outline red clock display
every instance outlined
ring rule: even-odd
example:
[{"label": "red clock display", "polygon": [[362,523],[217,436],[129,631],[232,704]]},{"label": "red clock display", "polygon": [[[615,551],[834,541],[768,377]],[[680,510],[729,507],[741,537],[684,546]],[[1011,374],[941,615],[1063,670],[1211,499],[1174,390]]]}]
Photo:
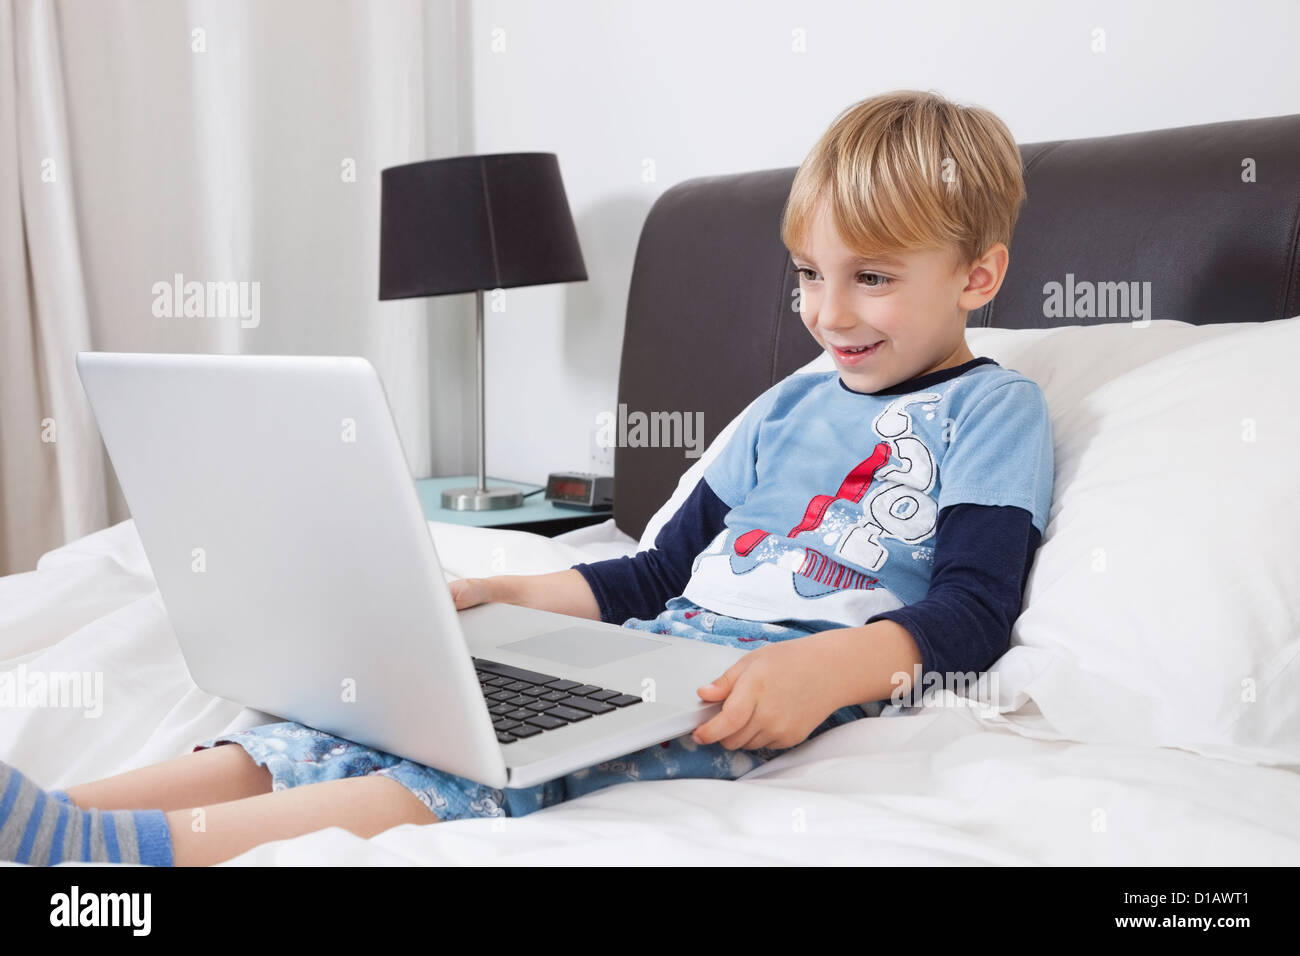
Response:
[{"label": "red clock display", "polygon": [[590,494],[590,487],[588,483],[578,480],[566,480],[560,479],[553,482],[550,491],[551,497],[573,500],[586,500]]}]

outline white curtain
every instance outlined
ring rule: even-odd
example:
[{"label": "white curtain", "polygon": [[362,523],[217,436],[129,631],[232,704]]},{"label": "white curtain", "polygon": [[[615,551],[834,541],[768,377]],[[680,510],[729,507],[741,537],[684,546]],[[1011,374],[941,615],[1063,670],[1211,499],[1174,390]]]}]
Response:
[{"label": "white curtain", "polygon": [[[13,0],[0,6],[0,574],[31,569],[44,551],[129,517],[73,364],[78,350],[363,355],[379,369],[414,476],[473,470],[473,398],[462,368],[473,366],[472,297],[379,303],[377,296],[380,171],[388,165],[466,152],[459,141],[456,42],[466,14],[458,4],[436,0],[337,1]],[[159,300],[156,286],[173,284],[239,282],[245,308],[197,318]],[[439,408],[433,437],[430,404]]]}]

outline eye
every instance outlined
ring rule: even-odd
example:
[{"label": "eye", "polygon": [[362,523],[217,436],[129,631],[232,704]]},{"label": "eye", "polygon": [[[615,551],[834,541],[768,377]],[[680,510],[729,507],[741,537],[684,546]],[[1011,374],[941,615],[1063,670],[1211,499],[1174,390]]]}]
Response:
[{"label": "eye", "polygon": [[[871,272],[865,272],[857,274],[859,279],[865,276],[872,277],[878,281],[865,283],[867,288],[879,288],[890,284],[893,280],[883,275]],[[796,266],[791,270],[798,278],[813,281],[816,275],[815,271],[809,268]]]}]

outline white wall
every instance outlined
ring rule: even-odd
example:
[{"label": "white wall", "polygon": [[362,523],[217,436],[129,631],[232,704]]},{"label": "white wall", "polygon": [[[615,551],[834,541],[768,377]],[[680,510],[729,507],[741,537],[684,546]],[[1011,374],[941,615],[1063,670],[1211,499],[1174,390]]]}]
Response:
[{"label": "white wall", "polygon": [[[487,313],[487,471],[491,475],[540,483],[551,470],[588,468],[596,413],[615,410],[623,320],[636,243],[645,214],[662,190],[690,177],[796,165],[839,111],[867,95],[899,88],[933,89],[953,100],[985,106],[1002,116],[1020,143],[1088,136],[1300,112],[1300,3],[1284,0],[1051,3],[1010,0],[887,3],[671,0],[475,0],[463,13],[461,138],[465,152],[550,151],[557,153],[590,276],[589,282],[509,290],[505,315]],[[474,470],[472,364],[468,364],[462,412],[470,424],[462,470]],[[1091,50],[1097,29],[1104,31],[1105,52]],[[806,53],[793,50],[797,30],[806,36]],[[653,163],[654,179],[642,178],[647,163]]]}]

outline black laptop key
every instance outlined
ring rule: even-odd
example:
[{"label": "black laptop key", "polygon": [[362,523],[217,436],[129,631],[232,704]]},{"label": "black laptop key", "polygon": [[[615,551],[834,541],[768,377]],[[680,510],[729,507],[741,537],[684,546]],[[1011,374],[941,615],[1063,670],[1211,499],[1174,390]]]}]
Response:
[{"label": "black laptop key", "polygon": [[483,670],[506,677],[513,681],[522,681],[532,684],[547,684],[557,679],[553,675],[549,675],[487,660],[475,658],[473,662],[478,670]]},{"label": "black laptop key", "polygon": [[566,725],[565,721],[552,717],[547,714],[532,714],[525,722],[546,730],[554,729]]},{"label": "black laptop key", "polygon": [[592,715],[588,712],[561,705],[554,705],[551,710],[546,712],[551,716],[556,717],[566,721],[576,721],[588,718]]},{"label": "black laptop key", "polygon": [[493,722],[500,742],[505,743],[581,720],[639,702],[641,698],[619,692],[475,657],[474,663],[490,713],[498,719]]},{"label": "black laptop key", "polygon": [[590,700],[582,697],[571,697],[559,703],[560,705],[586,711],[592,714],[601,714],[617,709],[608,703]]}]

